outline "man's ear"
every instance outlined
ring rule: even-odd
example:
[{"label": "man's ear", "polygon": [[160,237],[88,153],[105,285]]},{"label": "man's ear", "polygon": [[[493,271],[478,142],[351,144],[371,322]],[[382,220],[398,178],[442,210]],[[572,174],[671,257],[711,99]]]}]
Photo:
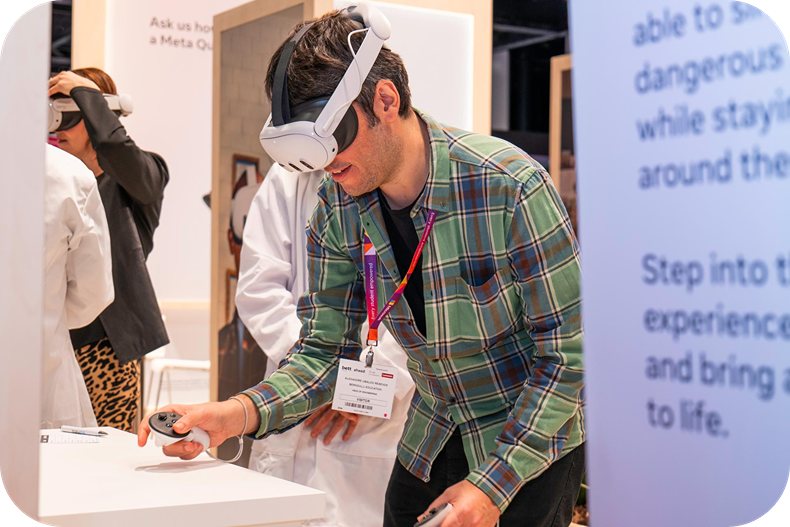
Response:
[{"label": "man's ear", "polygon": [[395,120],[398,116],[400,105],[400,96],[392,81],[385,79],[377,82],[374,100],[374,112],[381,122],[390,122]]}]

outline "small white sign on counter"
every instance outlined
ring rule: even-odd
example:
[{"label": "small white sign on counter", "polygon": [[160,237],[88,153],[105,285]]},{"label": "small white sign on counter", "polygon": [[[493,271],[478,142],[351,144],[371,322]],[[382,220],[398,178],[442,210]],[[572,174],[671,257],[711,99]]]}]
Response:
[{"label": "small white sign on counter", "polygon": [[72,434],[60,432],[52,432],[54,433],[40,434],[40,444],[64,444],[87,443],[99,443],[100,437],[84,435],[76,434]]}]

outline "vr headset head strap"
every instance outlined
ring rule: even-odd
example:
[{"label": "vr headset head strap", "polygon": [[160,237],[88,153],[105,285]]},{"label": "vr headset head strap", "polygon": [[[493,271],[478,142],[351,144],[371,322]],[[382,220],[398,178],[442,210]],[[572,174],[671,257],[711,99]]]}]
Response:
[{"label": "vr headset head strap", "polygon": [[385,42],[391,36],[391,27],[389,22],[379,10],[360,1],[360,3],[347,7],[347,16],[358,22],[360,16],[363,20],[363,29],[367,31],[365,37],[355,54],[352,48],[353,59],[315,123],[315,133],[322,137],[328,137],[334,134],[353,102],[359,95],[366,80]]},{"label": "vr headset head strap", "polygon": [[298,42],[306,32],[314,23],[309,23],[301,28],[284,47],[278,62],[273,82],[274,87],[272,97],[272,123],[276,126],[281,126],[291,121],[291,116],[288,92],[288,83],[287,70],[296,46]]},{"label": "vr headset head strap", "polygon": [[[316,170],[328,166],[338,153],[350,145],[356,136],[358,124],[356,113],[348,110],[357,97],[385,41],[391,36],[391,26],[385,16],[376,8],[361,2],[347,8],[345,13],[347,17],[362,26],[346,35],[353,58],[340,81],[331,94],[326,94],[291,107],[288,94],[288,68],[297,43],[312,24],[305,25],[284,45],[274,72],[272,91],[272,111],[261,132],[260,139],[262,146],[273,159],[288,171]],[[356,52],[349,41],[351,34],[365,31],[365,37]]]},{"label": "vr headset head strap", "polygon": [[[65,130],[77,125],[82,119],[82,112],[80,108],[72,98],[65,97],[50,99],[49,104],[49,133]],[[129,116],[133,111],[134,106],[131,97],[127,95],[103,94],[103,97],[109,108],[119,116]]]}]

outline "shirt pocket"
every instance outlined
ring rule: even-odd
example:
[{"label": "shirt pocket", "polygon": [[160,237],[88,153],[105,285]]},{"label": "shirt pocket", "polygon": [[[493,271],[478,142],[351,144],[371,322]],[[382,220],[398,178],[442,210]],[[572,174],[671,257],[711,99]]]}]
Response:
[{"label": "shirt pocket", "polygon": [[497,270],[495,274],[481,285],[475,286],[470,285],[460,276],[455,277],[455,302],[453,302],[451,318],[456,323],[452,336],[454,340],[476,345],[481,350],[495,346],[500,340],[516,331],[521,314],[520,302],[510,268],[506,266]]}]

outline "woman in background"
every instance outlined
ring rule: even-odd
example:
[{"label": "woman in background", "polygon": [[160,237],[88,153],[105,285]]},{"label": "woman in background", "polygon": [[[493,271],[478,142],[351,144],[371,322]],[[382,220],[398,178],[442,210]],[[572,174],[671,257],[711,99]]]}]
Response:
[{"label": "woman in background", "polygon": [[118,94],[114,82],[105,72],[95,67],[60,73],[49,80],[49,97],[71,97],[80,109],[82,119],[73,127],[56,133],[59,147],[79,158],[95,175],[106,213],[111,240],[112,270],[116,300],[89,325],[71,332],[71,338],[93,406],[99,426],[109,426],[132,432],[137,424],[140,394],[139,361],[145,354],[169,342],[145,261],[153,248],[153,235],[159,224],[164,189],[169,179],[167,166],[159,155],[141,150],[127,134],[118,117],[105,102],[103,94]]}]

